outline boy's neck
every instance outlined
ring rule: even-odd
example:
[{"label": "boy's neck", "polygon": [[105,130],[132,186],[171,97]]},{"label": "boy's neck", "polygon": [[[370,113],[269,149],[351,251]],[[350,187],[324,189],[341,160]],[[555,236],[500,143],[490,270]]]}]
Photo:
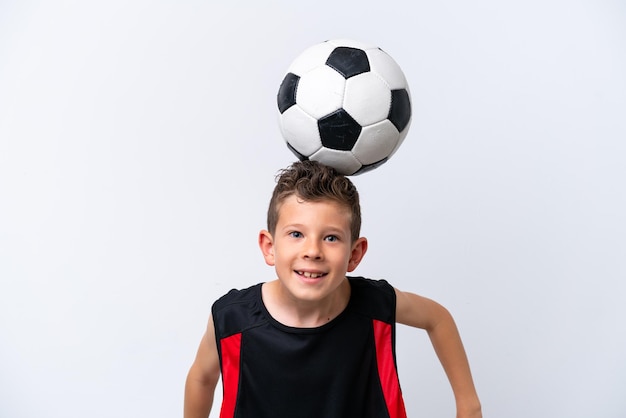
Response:
[{"label": "boy's neck", "polygon": [[264,283],[262,287],[262,296],[264,305],[272,317],[283,325],[299,328],[315,328],[323,325],[331,321],[344,311],[348,304],[351,291],[348,279],[344,279],[346,280],[331,294],[323,300],[309,301],[296,299],[290,293],[289,294],[278,279],[271,282]]}]

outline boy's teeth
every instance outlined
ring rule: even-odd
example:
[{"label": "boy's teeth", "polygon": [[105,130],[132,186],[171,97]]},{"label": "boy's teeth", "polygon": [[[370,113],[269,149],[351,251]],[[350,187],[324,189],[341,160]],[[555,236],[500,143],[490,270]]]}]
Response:
[{"label": "boy's teeth", "polygon": [[322,274],[313,273],[307,272],[302,272],[301,274],[306,277],[309,278],[317,278],[322,276]]}]

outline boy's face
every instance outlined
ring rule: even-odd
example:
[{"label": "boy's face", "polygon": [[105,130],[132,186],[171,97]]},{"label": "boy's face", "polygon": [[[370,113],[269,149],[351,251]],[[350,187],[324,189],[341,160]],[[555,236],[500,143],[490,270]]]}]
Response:
[{"label": "boy's face", "polygon": [[267,264],[274,266],[281,284],[291,297],[301,301],[322,301],[333,294],[345,279],[346,272],[354,270],[360,262],[367,248],[367,241],[363,238],[352,241],[350,229],[351,214],[349,209],[336,202],[327,200],[316,202],[304,201],[293,195],[285,199],[280,206],[278,221],[273,235],[266,231],[262,231],[259,237],[259,242]]}]

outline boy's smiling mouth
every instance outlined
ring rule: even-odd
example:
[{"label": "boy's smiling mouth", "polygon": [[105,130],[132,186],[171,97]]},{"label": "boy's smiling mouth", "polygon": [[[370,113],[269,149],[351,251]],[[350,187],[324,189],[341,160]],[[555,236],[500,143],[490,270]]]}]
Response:
[{"label": "boy's smiling mouth", "polygon": [[326,273],[316,273],[304,271],[296,271],[298,270],[294,271],[299,275],[307,278],[311,278],[314,279],[322,277],[326,275]]}]

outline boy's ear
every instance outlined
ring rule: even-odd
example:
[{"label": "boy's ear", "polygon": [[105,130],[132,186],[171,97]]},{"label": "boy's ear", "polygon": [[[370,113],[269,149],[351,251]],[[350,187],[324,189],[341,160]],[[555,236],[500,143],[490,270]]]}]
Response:
[{"label": "boy's ear", "polygon": [[353,245],[350,258],[348,263],[348,267],[347,272],[353,272],[360,263],[364,256],[367,251],[368,245],[367,239],[364,237],[359,237]]},{"label": "boy's ear", "polygon": [[275,266],[274,250],[273,243],[273,239],[270,233],[264,229],[259,232],[258,243],[260,248],[262,252],[264,258],[267,265],[271,266]]}]

